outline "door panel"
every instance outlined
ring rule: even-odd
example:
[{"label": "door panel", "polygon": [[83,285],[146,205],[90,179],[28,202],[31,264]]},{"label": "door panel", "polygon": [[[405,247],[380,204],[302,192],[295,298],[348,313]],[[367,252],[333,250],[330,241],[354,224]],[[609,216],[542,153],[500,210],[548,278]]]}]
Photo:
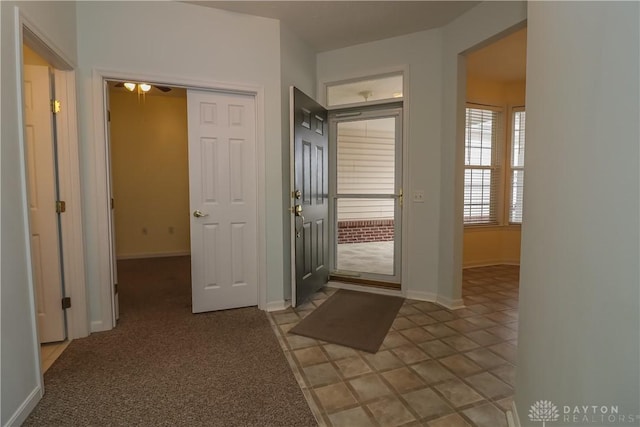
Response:
[{"label": "door panel", "polygon": [[258,300],[256,157],[256,121],[254,97],[234,94],[225,94],[206,91],[188,90],[189,171],[190,177],[191,237],[192,287],[192,309],[193,313],[257,305]]},{"label": "door panel", "polygon": [[25,141],[26,145],[27,170],[32,259],[36,295],[37,313],[40,341],[45,343],[65,340],[64,312],[61,305],[62,293],[62,275],[60,259],[60,246],[57,214],[55,210],[56,196],[56,184],[55,149],[53,136],[52,115],[50,108],[50,76],[48,67],[44,66],[25,65],[24,70]]},{"label": "door panel", "polygon": [[[116,242],[115,211],[114,199],[115,199],[113,191],[114,187],[113,182],[113,174],[111,173],[109,177],[109,192],[110,208],[109,223],[111,240],[110,241],[110,259],[112,278],[112,302],[113,322],[114,328],[119,318],[119,297],[117,283],[118,285],[118,272],[117,265]],[[111,153],[111,135],[110,106],[109,90],[108,83],[104,80],[103,85],[107,115],[106,125],[108,152]],[[108,170],[112,172],[111,158],[111,154],[108,157]]]},{"label": "door panel", "polygon": [[[291,87],[292,103],[291,107],[292,135],[294,170],[294,189],[293,206],[299,210],[296,214],[292,232],[294,236],[294,256],[295,270],[292,293],[292,302],[294,306],[299,305],[328,281],[329,269],[327,263],[329,258],[328,207],[328,134],[327,111],[320,105],[296,88]],[[300,192],[299,197],[295,197],[296,190]]]},{"label": "door panel", "polygon": [[331,117],[332,146],[335,150],[335,182],[332,188],[335,200],[334,209],[335,231],[334,264],[336,276],[354,277],[390,284],[399,284],[401,280],[401,267],[402,151],[402,108],[393,106],[377,107],[334,113]]}]

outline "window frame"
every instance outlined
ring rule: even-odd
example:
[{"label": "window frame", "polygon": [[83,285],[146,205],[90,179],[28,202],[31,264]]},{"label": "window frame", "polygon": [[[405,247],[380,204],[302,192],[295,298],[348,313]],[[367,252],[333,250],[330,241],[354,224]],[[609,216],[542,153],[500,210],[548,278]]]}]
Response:
[{"label": "window frame", "polygon": [[[504,122],[504,107],[495,105],[466,102],[465,107],[464,145],[463,172],[462,176],[463,184],[463,226],[466,228],[485,228],[505,225],[503,223],[504,213],[502,208],[504,205],[504,170],[502,166],[503,161],[505,141]],[[467,147],[467,117],[469,109],[482,110],[490,111],[495,114],[495,119],[492,125],[492,134],[491,165],[466,165]],[[465,179],[467,170],[491,170],[490,197],[495,197],[494,201],[489,203],[490,213],[487,221],[468,221],[465,213],[466,209],[466,205],[464,197],[466,190]]]},{"label": "window frame", "polygon": [[[514,171],[520,171],[524,174],[524,157],[526,157],[526,106],[515,106],[510,109],[509,146],[507,164],[509,165],[508,170],[508,174],[505,178],[506,190],[509,193],[505,199],[507,202],[505,208],[506,212],[505,215],[507,225],[520,226],[522,225],[522,212],[520,212],[520,221],[512,221],[513,197],[514,192],[513,179]],[[524,142],[522,150],[524,152],[523,159],[523,164],[520,166],[514,166],[513,157],[515,138],[515,122],[517,113],[525,113]],[[524,190],[524,178],[522,178],[522,187]]]}]

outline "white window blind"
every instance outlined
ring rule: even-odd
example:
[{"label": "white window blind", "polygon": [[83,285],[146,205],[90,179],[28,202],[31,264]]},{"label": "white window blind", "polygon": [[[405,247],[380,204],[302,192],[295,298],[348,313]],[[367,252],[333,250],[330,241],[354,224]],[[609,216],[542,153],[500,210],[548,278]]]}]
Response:
[{"label": "white window blind", "polygon": [[523,201],[524,179],[524,165],[525,143],[525,113],[524,109],[514,109],[513,116],[511,155],[511,183],[510,200],[509,223],[522,223]]},{"label": "white window blind", "polygon": [[483,224],[498,224],[498,199],[500,180],[500,161],[501,113],[499,109],[482,107],[468,107],[466,111],[465,140],[464,206],[464,225]]}]

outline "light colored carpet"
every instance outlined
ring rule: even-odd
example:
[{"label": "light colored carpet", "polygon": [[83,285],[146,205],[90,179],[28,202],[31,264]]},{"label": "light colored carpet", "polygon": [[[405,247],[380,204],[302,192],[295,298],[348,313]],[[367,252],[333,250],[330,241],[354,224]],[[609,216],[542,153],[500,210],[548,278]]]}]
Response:
[{"label": "light colored carpet", "polygon": [[255,307],[194,315],[190,311],[190,296],[189,257],[123,261],[119,263],[121,318],[116,329],[73,341],[45,375],[45,395],[24,425],[29,426],[309,426],[316,423],[272,331],[265,313]]}]

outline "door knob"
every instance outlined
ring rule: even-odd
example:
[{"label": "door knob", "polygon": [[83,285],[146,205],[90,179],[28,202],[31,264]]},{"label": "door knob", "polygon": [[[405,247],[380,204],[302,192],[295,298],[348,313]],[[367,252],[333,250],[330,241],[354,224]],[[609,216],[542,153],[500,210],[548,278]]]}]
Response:
[{"label": "door knob", "polygon": [[208,214],[206,213],[204,213],[199,210],[195,210],[193,213],[193,215],[194,217],[199,218],[208,216]]}]

